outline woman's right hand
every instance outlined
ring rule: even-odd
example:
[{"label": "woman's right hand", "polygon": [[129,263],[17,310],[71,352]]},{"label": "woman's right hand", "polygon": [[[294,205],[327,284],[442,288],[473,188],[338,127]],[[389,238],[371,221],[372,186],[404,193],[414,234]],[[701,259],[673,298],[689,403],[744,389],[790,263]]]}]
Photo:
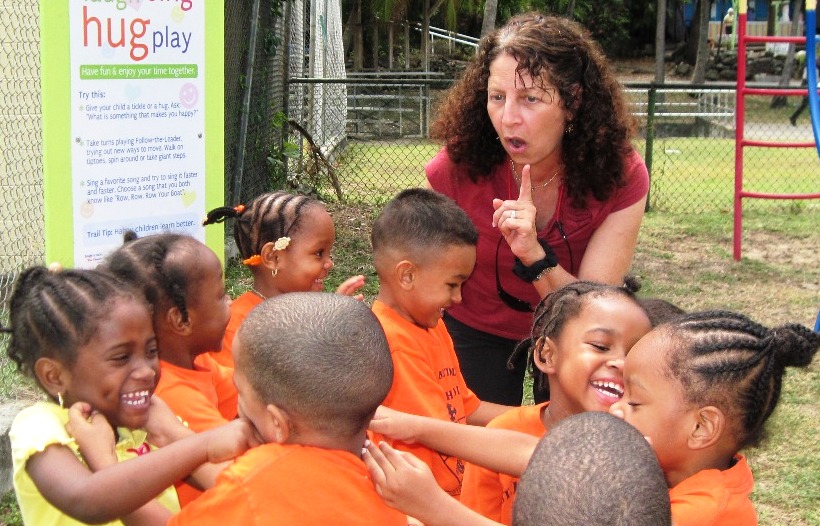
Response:
[{"label": "woman's right hand", "polygon": [[517,257],[526,265],[530,265],[544,258],[546,254],[538,242],[536,220],[537,210],[533,202],[531,184],[530,165],[524,165],[522,173],[518,200],[509,200],[493,199],[494,210],[492,224],[497,227],[507,242],[513,254]]}]

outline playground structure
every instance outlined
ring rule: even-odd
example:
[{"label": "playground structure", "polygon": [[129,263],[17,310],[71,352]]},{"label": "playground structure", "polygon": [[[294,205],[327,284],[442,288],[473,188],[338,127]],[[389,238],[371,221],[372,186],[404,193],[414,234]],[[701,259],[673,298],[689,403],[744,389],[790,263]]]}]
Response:
[{"label": "playground structure", "polygon": [[[742,221],[742,198],[777,199],[820,199],[820,192],[803,194],[787,194],[752,192],[743,189],[743,151],[747,147],[790,148],[816,148],[820,157],[820,97],[818,93],[816,51],[816,0],[807,0],[805,18],[806,36],[750,36],[746,34],[747,14],[747,0],[740,0],[739,5],[738,21],[737,25],[738,31],[737,104],[737,123],[735,133],[735,179],[733,257],[737,262],[741,257]],[[814,142],[778,142],[746,139],[744,135],[745,109],[745,97],[750,95],[808,95]],[[747,47],[748,43],[769,43],[806,44],[806,54],[807,85],[805,89],[748,88],[746,84],[746,61]]]}]

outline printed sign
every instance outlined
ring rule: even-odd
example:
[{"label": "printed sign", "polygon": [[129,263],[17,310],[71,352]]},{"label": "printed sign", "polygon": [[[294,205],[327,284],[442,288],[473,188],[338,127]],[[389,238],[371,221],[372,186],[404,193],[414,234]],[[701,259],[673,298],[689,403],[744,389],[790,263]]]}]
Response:
[{"label": "printed sign", "polygon": [[[107,253],[121,244],[124,231],[134,230],[139,236],[168,231],[186,233],[206,241],[206,230],[200,225],[207,208],[222,204],[222,49],[212,65],[208,48],[213,37],[206,21],[218,16],[218,39],[221,45],[221,9],[206,13],[205,0],[69,0],[63,22],[69,25],[62,33],[68,52],[67,69],[62,71],[46,53],[60,45],[53,34],[44,45],[43,90],[66,90],[67,95],[44,96],[44,170],[46,174],[46,233],[55,233],[66,228],[66,218],[50,214],[51,192],[71,199],[73,262],[74,267],[95,267]],[[61,155],[65,135],[62,130],[69,130],[69,158],[55,159],[48,148],[50,143],[58,144],[56,155]],[[52,246],[47,238],[47,258],[66,261],[65,247]],[[51,0],[42,2],[44,25],[53,24],[55,5]],[[206,101],[215,100],[212,111],[220,117],[208,120]],[[210,164],[217,177],[209,184],[205,175]],[[218,251],[221,255],[221,236],[216,236]],[[216,76],[220,80],[208,84],[205,79]],[[63,76],[68,82],[48,82]],[[55,101],[69,104],[62,111]],[[70,192],[65,192],[65,181],[69,178]]]}]

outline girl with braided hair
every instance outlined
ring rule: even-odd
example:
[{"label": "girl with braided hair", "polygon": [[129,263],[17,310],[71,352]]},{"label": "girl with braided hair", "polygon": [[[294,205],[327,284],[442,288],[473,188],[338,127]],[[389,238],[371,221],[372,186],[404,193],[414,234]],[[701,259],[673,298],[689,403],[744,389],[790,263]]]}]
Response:
[{"label": "girl with braided hair", "polygon": [[159,374],[157,347],[148,307],[139,293],[119,280],[95,270],[50,271],[41,265],[25,269],[17,279],[10,301],[9,326],[1,329],[11,335],[6,352],[23,374],[33,379],[48,398],[24,409],[16,416],[10,430],[14,487],[24,524],[77,525],[87,523],[123,524],[118,520],[152,516],[157,505],[178,512],[179,506],[174,488],[150,482],[132,485],[112,500],[112,478],[89,470],[100,467],[75,440],[77,423],[100,422],[99,415],[105,417],[108,436],[113,433],[116,444],[112,449],[120,463],[152,451],[153,445],[145,431]]},{"label": "girl with braided hair", "polygon": [[[211,353],[220,349],[224,332],[230,317],[230,299],[225,293],[222,266],[216,254],[207,246],[191,236],[173,233],[164,233],[138,238],[132,233],[127,233],[125,243],[109,255],[100,268],[111,273],[142,291],[152,310],[153,328],[156,335],[162,372],[155,392],[193,431],[202,432],[224,424],[238,416],[238,395],[233,379],[233,368],[222,366],[211,357]],[[201,490],[181,481],[177,486],[180,503],[184,507],[201,494]]]},{"label": "girl with braided hair", "polygon": [[[530,339],[521,343],[516,352],[529,354],[537,381],[550,385],[550,402],[514,408],[490,421],[484,431],[513,431],[540,438],[560,421],[571,415],[591,411],[605,411],[620,398],[623,387],[623,361],[629,349],[651,329],[650,320],[634,295],[633,289],[579,280],[551,292],[538,306]],[[487,524],[486,519],[507,525],[511,524],[518,477],[469,462],[465,469],[460,500],[446,498],[447,509],[442,508],[442,499],[435,499],[432,491],[420,500],[412,497],[422,491],[402,484],[409,491],[386,496],[391,505],[427,524],[468,524]],[[439,426],[443,421],[380,408],[370,427],[371,431],[411,442],[418,442],[445,453],[470,460],[466,451],[470,443],[483,443],[484,439],[453,434],[474,432],[477,426]],[[534,440],[521,447],[505,441],[500,447],[478,448],[488,455],[496,454],[510,458],[530,458]],[[386,461],[371,447],[364,457],[379,491],[388,491],[382,483],[387,475],[378,465]],[[439,497],[444,491],[436,484],[427,486]]]},{"label": "girl with braided hair", "polygon": [[[620,399],[623,388],[623,361],[629,349],[652,328],[650,320],[634,294],[634,289],[584,281],[576,281],[558,289],[547,296],[537,307],[530,338],[519,345],[515,352],[528,354],[535,382],[550,393],[549,402],[512,409],[491,421],[486,427],[516,430],[540,437],[565,417],[588,411],[608,411],[610,406]],[[508,525],[512,523],[512,510],[518,478],[499,473],[473,464],[467,464],[463,481],[461,502],[486,517]],[[509,360],[513,363],[517,360],[515,353]],[[638,284],[629,282],[636,289]]]},{"label": "girl with braided hair", "polygon": [[[232,348],[233,338],[239,326],[251,309],[266,299],[287,292],[323,291],[325,279],[333,267],[332,249],[335,241],[335,228],[331,216],[319,200],[305,195],[277,191],[257,196],[248,206],[222,207],[209,211],[203,225],[223,222],[230,218],[234,218],[234,238],[240,255],[253,274],[253,287],[236,299],[231,306],[231,318],[223,337],[222,352],[213,354],[214,358],[223,365],[233,367]],[[348,279],[337,288],[337,293],[363,298],[355,293],[364,285],[364,275],[357,275]]]},{"label": "girl with braided hair", "polygon": [[820,336],[802,325],[788,324],[769,329],[740,314],[726,311],[708,311],[684,315],[658,327],[639,341],[627,356],[624,371],[625,388],[623,398],[611,407],[611,411],[633,425],[651,441],[670,488],[673,520],[676,526],[757,524],[756,514],[749,496],[753,486],[753,477],[745,458],[738,451],[761,441],[765,423],[778,403],[785,367],[807,367],[820,346]]}]

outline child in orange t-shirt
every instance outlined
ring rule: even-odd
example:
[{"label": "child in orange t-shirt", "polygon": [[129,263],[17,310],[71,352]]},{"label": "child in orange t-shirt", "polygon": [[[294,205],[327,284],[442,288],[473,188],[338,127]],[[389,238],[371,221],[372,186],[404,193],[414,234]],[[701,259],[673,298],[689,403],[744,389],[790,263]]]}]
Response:
[{"label": "child in orange t-shirt", "polygon": [[[217,477],[216,485],[170,520],[169,525],[286,524],[405,525],[408,517],[386,505],[378,495],[360,457],[368,423],[392,383],[392,365],[388,346],[377,319],[363,302],[339,294],[317,293],[292,293],[278,296],[262,303],[247,316],[234,339],[235,374],[241,414],[252,422],[264,444],[248,451]],[[318,501],[307,494],[320,495]]]},{"label": "child in orange t-shirt", "polygon": [[[607,411],[620,397],[623,391],[623,361],[632,346],[651,329],[650,320],[631,289],[585,281],[577,281],[564,286],[549,294],[536,308],[531,339],[518,346],[516,353],[526,351],[539,389],[549,386],[550,401],[539,405],[515,408],[491,421],[486,427],[520,431],[540,438],[558,422],[570,415],[587,411]],[[519,478],[468,463],[465,472],[461,502],[486,517],[509,526]],[[516,360],[515,353],[509,360]]]},{"label": "child in orange t-shirt", "polygon": [[[609,411],[623,418],[650,440],[670,489],[672,517],[676,526],[711,524],[717,526],[757,525],[756,513],[749,497],[753,487],[753,476],[740,449],[760,441],[763,426],[778,402],[785,366],[807,367],[820,347],[820,336],[802,325],[788,324],[770,330],[737,313],[722,311],[708,311],[681,315],[649,332],[630,351],[624,363],[624,395]],[[459,429],[425,418],[382,411],[371,424],[372,430],[428,445],[504,473],[519,476],[535,445],[524,434],[498,429]],[[378,451],[371,445],[365,457],[380,491],[389,503],[425,519],[436,505],[434,518],[427,526],[454,524],[484,524],[483,518],[467,514],[460,503],[449,503],[427,485],[425,491],[406,491],[404,481],[410,477],[418,487],[427,479],[417,460],[399,454],[383,443]],[[393,466],[386,472],[381,466]]]},{"label": "child in orange t-shirt", "polygon": [[[212,250],[195,238],[180,234],[164,233],[136,239],[129,234],[124,245],[109,255],[102,268],[130,282],[142,290],[152,307],[153,324],[157,339],[162,373],[155,392],[193,431],[201,432],[225,423],[237,417],[237,391],[232,379],[233,369],[222,366],[209,357],[209,352],[219,348],[229,317],[230,298],[225,294],[221,263]],[[181,507],[186,505],[201,494],[201,490],[179,481],[177,489]]]},{"label": "child in orange t-shirt", "polygon": [[625,391],[622,400],[612,406],[612,413],[622,417],[650,439],[670,487],[673,521],[678,526],[712,525],[727,526],[757,524],[756,514],[749,496],[753,487],[753,477],[745,458],[738,450],[760,442],[765,422],[778,402],[785,366],[808,366],[820,346],[820,336],[800,325],[790,324],[768,329],[737,313],[722,311],[707,311],[680,316],[652,331],[638,342],[628,355],[625,366]]},{"label": "child in orange t-shirt", "polygon": [[[448,197],[428,189],[410,189],[400,193],[386,205],[374,224],[372,234],[375,267],[380,280],[380,289],[373,308],[387,336],[395,370],[393,384],[383,405],[405,412],[432,417],[451,422],[483,425],[510,407],[480,401],[466,385],[461,373],[451,338],[441,318],[443,310],[461,301],[461,285],[469,276],[475,266],[477,231],[467,215]],[[419,445],[392,441],[397,448],[413,453],[430,466],[439,485],[452,496],[459,497],[464,467],[461,460]]]},{"label": "child in orange t-shirt", "polygon": [[[518,352],[528,351],[538,384],[549,384],[551,402],[512,409],[492,420],[486,427],[518,431],[540,438],[558,422],[570,415],[587,411],[608,411],[610,406],[619,399],[623,390],[623,360],[630,348],[651,329],[649,318],[629,288],[580,281],[568,284],[550,294],[538,306],[531,338],[518,347]],[[495,522],[511,525],[518,477],[469,463],[465,471],[461,497],[461,503]],[[380,426],[377,420],[372,427],[377,431]]]},{"label": "child in orange t-shirt", "polygon": [[[233,367],[232,344],[235,333],[248,313],[265,299],[287,292],[324,291],[323,282],[333,267],[332,249],[335,239],[335,230],[332,218],[321,202],[309,196],[278,191],[259,195],[248,206],[220,207],[209,212],[202,225],[218,223],[234,217],[234,238],[240,255],[253,274],[253,284],[250,290],[242,294],[232,303],[230,319],[222,341],[222,351],[211,353],[212,357],[223,366]],[[339,286],[336,293],[354,295],[364,284],[364,276],[358,275],[348,279]]]}]

